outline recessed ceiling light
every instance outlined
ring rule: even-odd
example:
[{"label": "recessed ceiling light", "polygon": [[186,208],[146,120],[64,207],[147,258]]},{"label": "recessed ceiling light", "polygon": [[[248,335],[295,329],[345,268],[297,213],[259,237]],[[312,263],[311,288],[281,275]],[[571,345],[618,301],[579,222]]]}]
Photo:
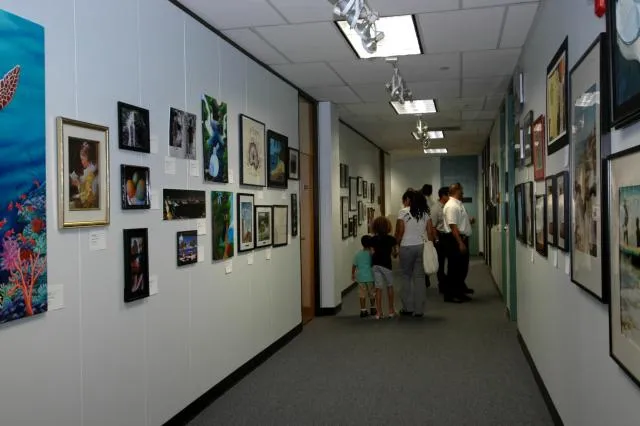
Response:
[{"label": "recessed ceiling light", "polygon": [[415,100],[410,102],[406,102],[402,103],[394,101],[390,102],[396,113],[400,115],[409,114],[417,115],[420,114],[429,114],[436,113],[437,111],[434,99],[427,99],[425,100]]},{"label": "recessed ceiling light", "polygon": [[422,48],[418,39],[415,21],[412,15],[405,15],[401,16],[380,17],[376,22],[376,30],[384,33],[384,39],[378,43],[376,51],[372,53],[367,52],[363,46],[361,38],[356,32],[349,27],[349,22],[342,20],[336,22],[340,30],[355,51],[359,58],[386,57],[395,56],[418,55],[423,53]]},{"label": "recessed ceiling light", "polygon": [[445,148],[428,148],[423,150],[423,152],[426,154],[439,154],[441,155],[449,153],[447,152],[449,151]]}]

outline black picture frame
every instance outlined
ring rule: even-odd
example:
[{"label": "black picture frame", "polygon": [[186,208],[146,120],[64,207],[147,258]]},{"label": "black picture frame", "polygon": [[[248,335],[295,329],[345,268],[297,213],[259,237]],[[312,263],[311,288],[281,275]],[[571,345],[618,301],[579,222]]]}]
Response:
[{"label": "black picture frame", "polygon": [[266,160],[267,174],[267,186],[270,188],[277,188],[284,189],[288,188],[289,166],[289,156],[288,137],[269,129],[267,132],[267,156]]},{"label": "black picture frame", "polygon": [[364,220],[364,206],[363,202],[359,200],[358,203],[358,216],[357,214],[358,220],[358,226],[360,226],[363,224]]},{"label": "black picture frame", "polygon": [[363,182],[362,193],[364,195],[362,195],[365,200],[368,198],[368,183],[365,179]]},{"label": "black picture frame", "polygon": [[[118,128],[118,141],[120,149],[144,153],[150,153],[150,129],[149,110],[133,105],[119,101],[117,104]],[[135,137],[132,137],[131,133],[135,133]]]},{"label": "black picture frame", "polygon": [[[181,267],[198,263],[198,236],[196,230],[190,230],[188,231],[180,231],[176,233],[176,263],[178,267]],[[188,239],[190,246],[183,245],[185,239]],[[190,244],[195,241],[195,246]]]},{"label": "black picture frame", "polygon": [[562,171],[555,176],[556,182],[556,188],[557,194],[555,222],[558,230],[556,242],[558,249],[564,252],[569,252],[571,247],[570,222],[571,187],[570,182],[570,175],[568,171]]},{"label": "black picture frame", "polygon": [[[254,250],[256,241],[255,236],[255,214],[255,198],[253,194],[245,193],[237,193],[236,199],[237,219],[237,244],[239,253],[248,252]],[[250,218],[250,223],[245,224],[243,215],[248,213]],[[248,208],[244,208],[244,204],[250,204]],[[250,234],[247,238],[247,234],[246,230]]]},{"label": "black picture frame", "polygon": [[[522,243],[526,245],[527,243],[526,235],[525,218],[524,188],[522,184],[517,184],[514,189],[515,204],[516,218],[516,239]],[[492,224],[496,221],[491,221]]]},{"label": "black picture frame", "polygon": [[530,110],[524,117],[523,125],[521,129],[522,135],[522,147],[523,153],[522,164],[525,166],[529,166],[533,164],[533,123],[534,117],[533,110]]},{"label": "black picture frame", "polygon": [[357,215],[353,215],[352,218],[352,235],[355,239],[358,235],[358,220]]},{"label": "black picture frame", "polygon": [[342,239],[344,240],[348,239],[351,233],[350,225],[349,208],[349,198],[344,196],[341,199],[341,219]]},{"label": "black picture frame", "polygon": [[375,203],[375,192],[376,188],[375,183],[372,182],[370,185],[370,203]]},{"label": "black picture frame", "polygon": [[358,187],[357,178],[351,177],[349,177],[349,210],[352,211],[357,211],[357,189]]},{"label": "black picture frame", "polygon": [[547,244],[554,247],[557,246],[558,228],[558,224],[556,223],[557,211],[557,197],[556,176],[549,176],[545,178],[545,191],[547,199],[547,218],[546,222]]},{"label": "black picture frame", "polygon": [[289,147],[288,150],[287,172],[289,180],[298,181],[300,177],[300,151],[297,149]]},{"label": "black picture frame", "polygon": [[[534,211],[535,207],[534,204],[535,202],[533,190],[533,182],[530,181],[523,184],[524,201],[523,205],[525,206],[525,214],[523,218],[523,226],[525,229],[525,233],[527,244],[533,248],[535,244],[535,218]],[[527,218],[530,221],[527,224]]]},{"label": "black picture frame", "polygon": [[345,189],[349,187],[349,169],[347,164],[341,163],[340,166],[340,188],[345,188]]},{"label": "black picture frame", "polygon": [[[256,205],[254,208],[254,226],[255,244],[255,248],[258,249],[265,248],[273,246],[273,206],[265,205]],[[269,223],[265,225],[263,229],[259,230],[260,225],[260,214],[267,214],[269,219]],[[261,240],[259,231],[264,232],[266,228],[269,232],[268,238]]]},{"label": "black picture frame", "polygon": [[[262,122],[244,114],[239,114],[239,129],[240,145],[239,149],[240,165],[240,185],[251,187],[262,188],[267,186],[268,162],[267,152],[266,125]],[[251,177],[245,168],[245,150],[249,154],[251,167],[256,167],[256,175]],[[257,139],[254,141],[251,139],[245,140],[245,125],[254,127]],[[255,146],[253,149],[252,144]]]},{"label": "black picture frame", "polygon": [[357,196],[360,197],[362,196],[363,178],[360,176],[358,176],[357,179]]},{"label": "black picture frame", "polygon": [[[287,246],[289,243],[288,237],[289,233],[288,231],[289,221],[289,207],[286,205],[272,205],[272,247],[280,247]],[[276,215],[277,211],[284,219],[284,233],[280,232],[276,232]]]},{"label": "black picture frame", "polygon": [[[549,156],[558,151],[569,144],[569,135],[570,131],[569,120],[569,105],[568,42],[568,37],[565,38],[549,63],[547,67],[546,82],[546,111],[545,115],[546,119],[546,135],[547,155]],[[558,131],[558,136],[554,134],[555,129],[552,123],[552,113],[550,110],[550,94],[549,78],[557,67],[563,82],[560,88],[562,97],[560,105],[557,107],[561,109],[556,119],[560,121]],[[561,128],[564,123],[564,129]]]},{"label": "black picture frame", "polygon": [[547,203],[546,190],[543,194],[535,196],[535,249],[541,256],[546,257],[548,252],[547,247]]},{"label": "black picture frame", "polygon": [[290,197],[291,199],[291,237],[297,237],[298,235],[298,193],[292,193]]},{"label": "black picture frame", "polygon": [[[127,303],[149,297],[149,265],[148,246],[149,244],[147,228],[139,228],[135,229],[123,229],[124,267],[124,302]],[[133,253],[134,249],[138,251]]]},{"label": "black picture frame", "polygon": [[175,189],[163,188],[162,204],[163,220],[167,221],[176,220],[201,219],[206,218],[206,191],[179,189]]},{"label": "black picture frame", "polygon": [[[150,209],[151,205],[150,194],[150,169],[147,167],[122,164],[120,169],[121,179],[121,208],[124,210],[131,210]],[[141,190],[144,194],[144,199],[139,198]]]}]

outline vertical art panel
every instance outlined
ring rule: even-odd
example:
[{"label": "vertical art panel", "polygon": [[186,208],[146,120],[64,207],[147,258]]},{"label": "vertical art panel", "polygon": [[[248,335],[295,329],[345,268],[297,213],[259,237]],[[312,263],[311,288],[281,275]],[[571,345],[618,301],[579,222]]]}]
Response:
[{"label": "vertical art panel", "polygon": [[0,258],[0,324],[47,311],[46,234],[46,168],[44,38],[43,27],[14,15],[0,10],[0,92],[0,156],[4,162],[0,168],[0,231],[2,235],[2,244]]},{"label": "vertical art panel", "polygon": [[221,191],[213,191],[211,194],[212,216],[212,256],[213,260],[222,260],[234,257],[234,231],[233,224],[234,220],[233,203],[233,193]]}]

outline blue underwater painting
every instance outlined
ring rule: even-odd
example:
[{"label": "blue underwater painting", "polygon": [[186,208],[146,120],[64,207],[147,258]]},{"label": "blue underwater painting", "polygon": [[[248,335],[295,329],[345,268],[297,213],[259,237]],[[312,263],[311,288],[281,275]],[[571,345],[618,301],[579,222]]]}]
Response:
[{"label": "blue underwater painting", "polygon": [[223,102],[218,102],[216,99],[204,94],[201,101],[202,111],[203,155],[204,181],[223,183],[228,183],[228,155],[227,132],[227,104]]},{"label": "blue underwater painting", "polygon": [[0,324],[47,311],[46,183],[45,86],[45,60],[44,27],[4,11],[0,11],[0,97],[0,182]]}]

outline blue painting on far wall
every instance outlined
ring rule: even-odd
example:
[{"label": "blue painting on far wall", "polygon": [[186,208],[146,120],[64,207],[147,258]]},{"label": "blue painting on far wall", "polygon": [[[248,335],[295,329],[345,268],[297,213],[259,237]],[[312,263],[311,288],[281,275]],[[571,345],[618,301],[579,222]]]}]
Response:
[{"label": "blue painting on far wall", "polygon": [[45,86],[45,58],[44,27],[7,12],[0,10],[0,92],[0,308],[0,324],[47,311],[46,183]]}]

